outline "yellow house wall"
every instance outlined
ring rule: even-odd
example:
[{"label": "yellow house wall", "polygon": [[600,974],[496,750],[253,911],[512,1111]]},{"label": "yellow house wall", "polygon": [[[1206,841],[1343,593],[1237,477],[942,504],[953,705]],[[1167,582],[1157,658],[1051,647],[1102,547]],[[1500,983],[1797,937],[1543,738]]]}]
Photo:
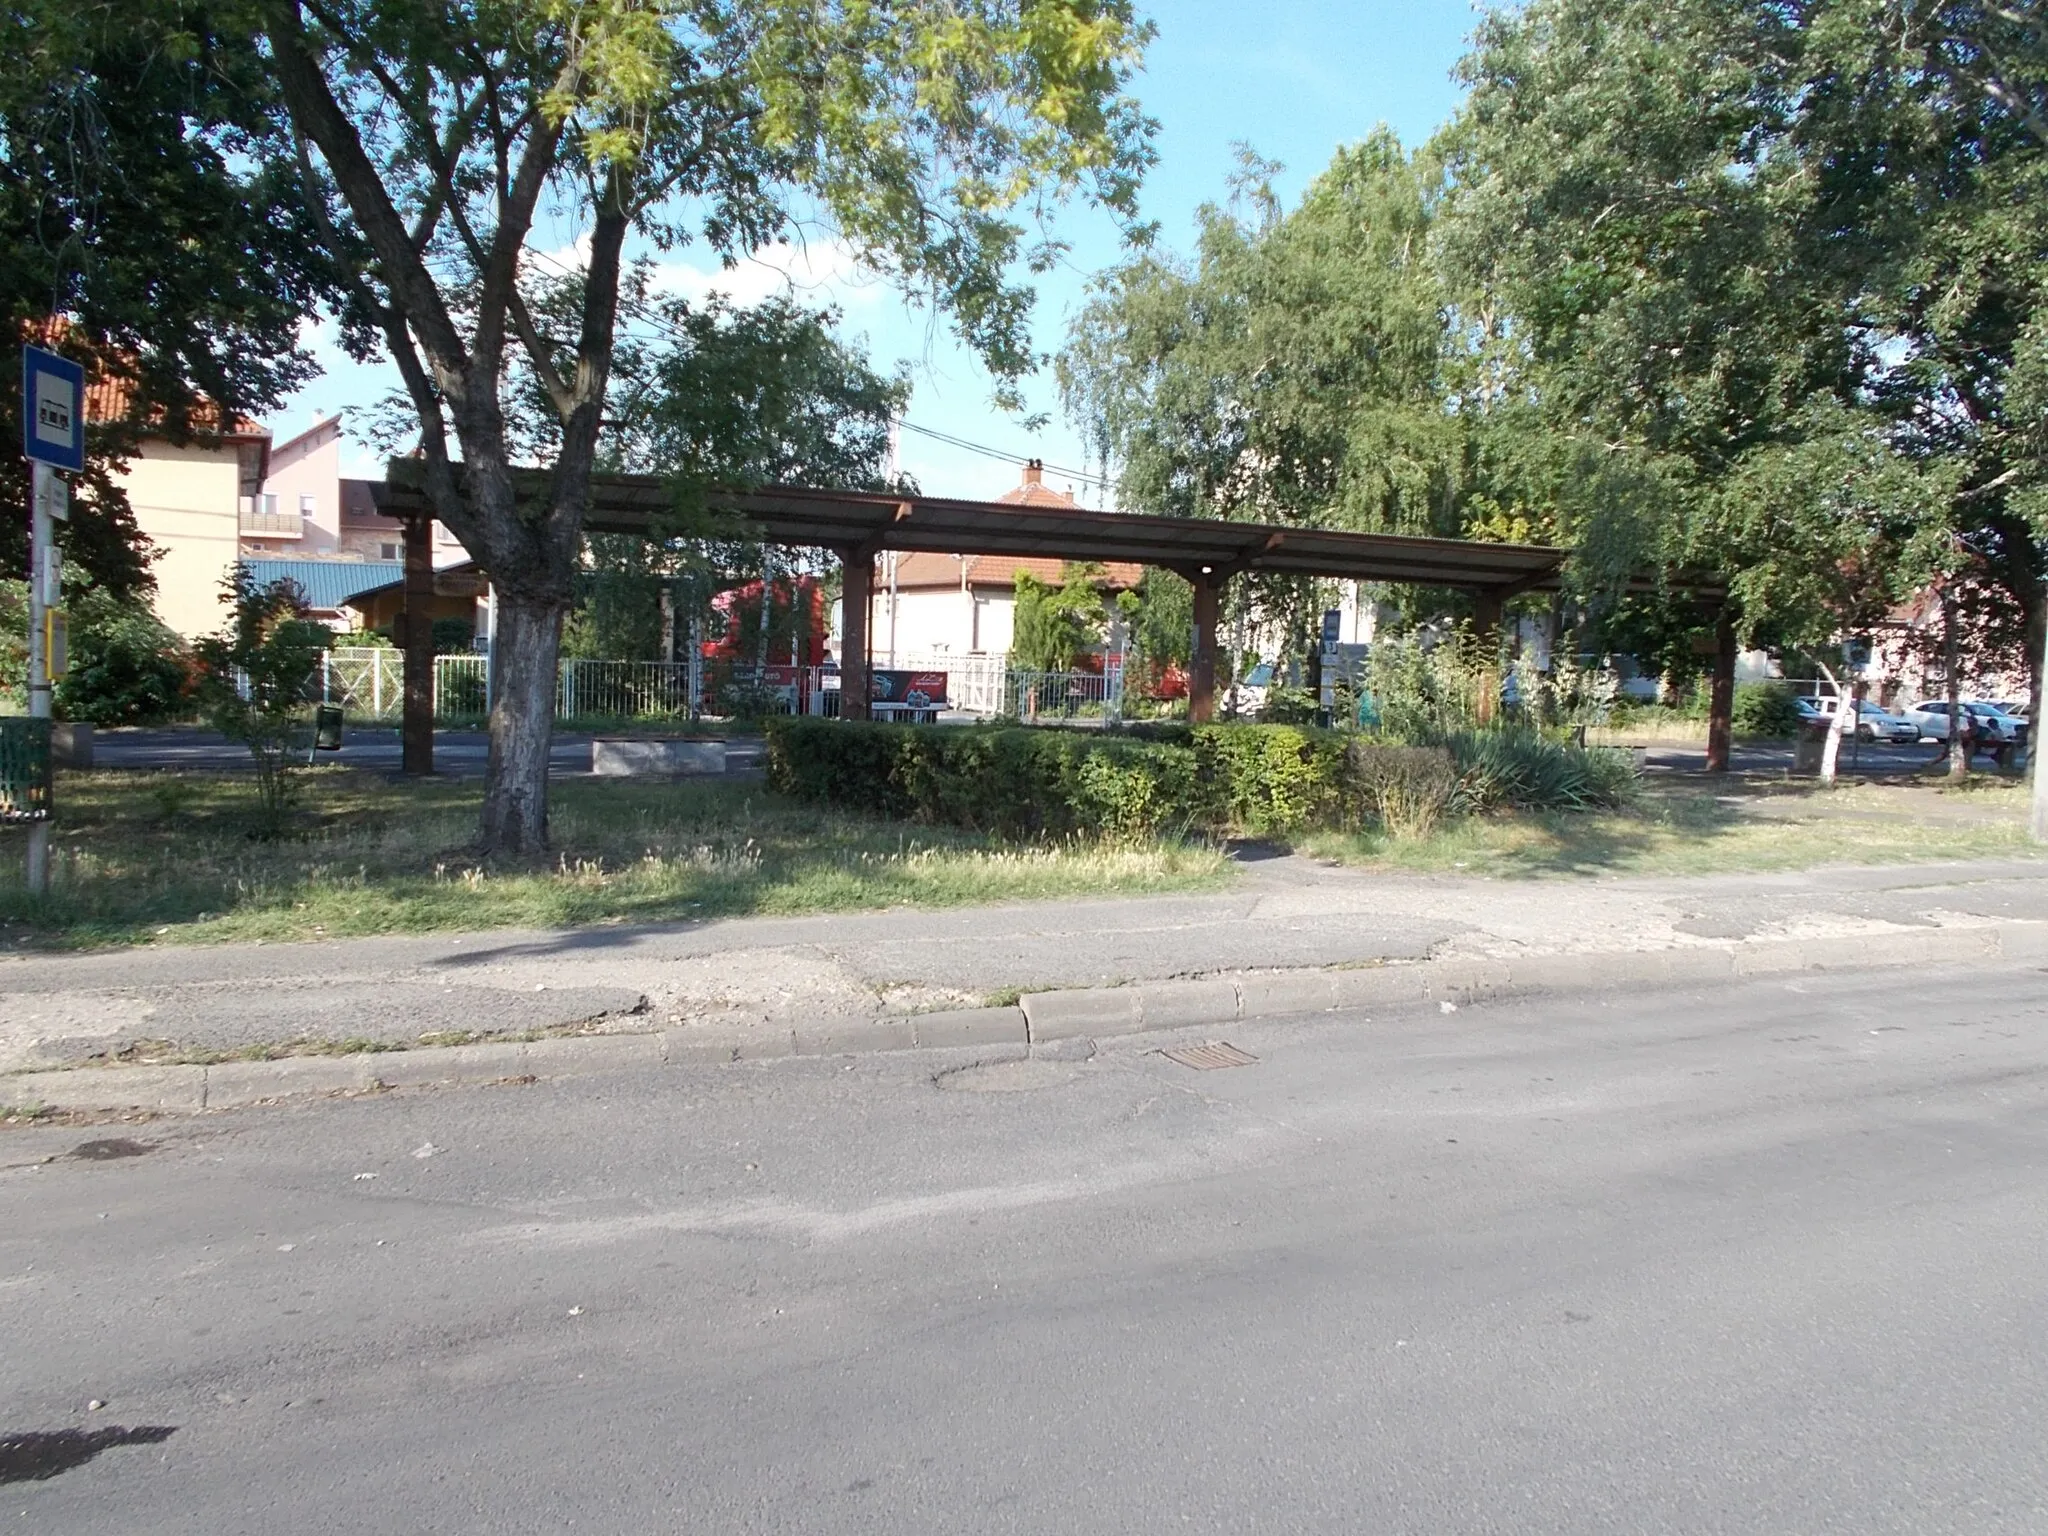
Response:
[{"label": "yellow house wall", "polygon": [[139,529],[154,545],[155,611],[166,625],[190,639],[220,629],[229,611],[220,588],[238,559],[239,469],[234,447],[211,448],[147,442],[119,478],[127,494]]}]

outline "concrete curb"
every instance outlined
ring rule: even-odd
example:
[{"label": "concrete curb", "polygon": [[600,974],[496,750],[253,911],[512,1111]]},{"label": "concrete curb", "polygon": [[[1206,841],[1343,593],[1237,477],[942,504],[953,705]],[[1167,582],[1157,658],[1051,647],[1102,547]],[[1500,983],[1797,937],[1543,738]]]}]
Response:
[{"label": "concrete curb", "polygon": [[0,1106],[95,1112],[195,1113],[302,1096],[531,1077],[558,1077],[665,1066],[916,1049],[965,1048],[1007,1052],[1079,1038],[1097,1038],[1339,1011],[1640,985],[1704,984],[1757,976],[1992,960],[2048,964],[2048,922],[2004,921],[1990,924],[1859,935],[1837,939],[1708,944],[1659,950],[1540,954],[1521,957],[1404,962],[1350,969],[1281,971],[1026,994],[1019,1005],[771,1028],[736,1039],[685,1029],[197,1065],[89,1067],[23,1072],[0,1077]]}]

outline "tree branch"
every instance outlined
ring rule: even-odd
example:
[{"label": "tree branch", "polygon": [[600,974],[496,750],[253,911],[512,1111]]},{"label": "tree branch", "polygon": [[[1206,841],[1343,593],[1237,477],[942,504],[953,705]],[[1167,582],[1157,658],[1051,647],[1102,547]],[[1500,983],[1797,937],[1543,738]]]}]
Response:
[{"label": "tree branch", "polygon": [[285,102],[298,129],[320,149],[337,186],[383,268],[383,280],[393,302],[417,334],[437,375],[441,392],[454,398],[465,392],[471,360],[434,280],[412,245],[410,234],[364,149],[361,137],[334,97],[319,66],[309,52],[296,0],[275,0],[268,6],[273,59]]}]

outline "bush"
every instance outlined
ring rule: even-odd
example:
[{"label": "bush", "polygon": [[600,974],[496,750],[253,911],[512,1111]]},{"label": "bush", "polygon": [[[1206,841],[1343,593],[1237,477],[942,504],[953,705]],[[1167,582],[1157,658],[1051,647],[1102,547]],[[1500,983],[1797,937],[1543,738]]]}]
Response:
[{"label": "bush", "polygon": [[768,721],[768,778],[773,787],[800,799],[887,816],[959,826],[1016,837],[1095,835],[1135,837],[1192,826],[1201,800],[1195,755],[1187,746],[1087,733],[1005,727],[921,727],[780,717]]},{"label": "bush", "polygon": [[1783,683],[1744,683],[1737,686],[1733,702],[1732,719],[1733,730],[1738,734],[1763,737],[1792,737],[1798,733],[1801,718],[1792,687]]},{"label": "bush", "polygon": [[201,639],[195,648],[203,670],[199,689],[214,728],[250,749],[256,770],[260,828],[265,835],[279,835],[295,797],[292,773],[311,741],[310,686],[332,633],[309,617],[302,590],[289,579],[263,585],[239,565],[223,584],[233,603],[233,616],[221,633]]},{"label": "bush", "polygon": [[1625,750],[1576,747],[1525,728],[1448,733],[1441,741],[1458,768],[1460,809],[1483,813],[1504,808],[1578,810],[1619,807],[1633,798],[1637,779],[1631,757]]},{"label": "bush", "polygon": [[1191,728],[1189,735],[1213,823],[1256,836],[1284,834],[1353,819],[1357,810],[1347,797],[1345,738],[1337,733],[1292,725],[1209,725]]},{"label": "bush", "polygon": [[1361,740],[1350,745],[1346,756],[1350,776],[1379,825],[1391,836],[1405,839],[1426,837],[1456,806],[1460,782],[1451,754],[1442,747],[1408,747]]},{"label": "bush", "polygon": [[86,590],[75,598],[70,606],[69,668],[55,691],[55,705],[64,718],[104,726],[157,723],[184,711],[192,679],[191,666],[178,636],[159,621],[145,605],[119,600],[97,590]]},{"label": "bush", "polygon": [[768,778],[773,788],[801,799],[869,813],[1021,837],[1092,835],[1125,838],[1193,832],[1280,835],[1376,822],[1396,836],[1422,836],[1451,814],[1507,807],[1577,809],[1623,804],[1634,791],[1634,769],[1626,753],[1572,747],[1527,730],[1464,732],[1426,746],[1360,741],[1333,732],[1285,726],[1167,724],[1118,733],[1005,726],[925,727],[785,717],[768,721]]}]

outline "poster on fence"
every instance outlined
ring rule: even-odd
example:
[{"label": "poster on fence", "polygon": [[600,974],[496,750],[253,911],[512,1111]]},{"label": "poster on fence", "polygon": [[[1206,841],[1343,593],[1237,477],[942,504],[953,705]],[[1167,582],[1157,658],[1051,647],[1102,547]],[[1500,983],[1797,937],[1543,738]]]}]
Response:
[{"label": "poster on fence", "polygon": [[871,675],[871,698],[874,704],[899,706],[906,709],[944,708],[947,703],[948,674],[940,671],[917,671],[893,669],[877,669]]}]

